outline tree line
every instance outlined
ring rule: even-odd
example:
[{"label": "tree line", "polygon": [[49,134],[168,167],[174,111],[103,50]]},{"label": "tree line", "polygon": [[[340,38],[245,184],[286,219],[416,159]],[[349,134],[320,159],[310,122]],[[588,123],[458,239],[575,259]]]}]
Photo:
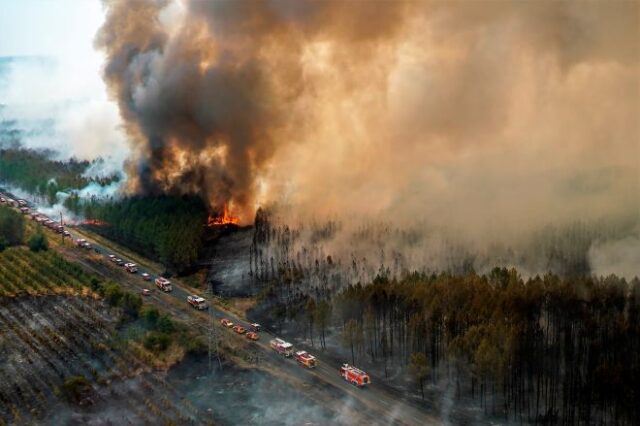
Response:
[{"label": "tree line", "polygon": [[27,233],[26,228],[26,223],[23,215],[5,205],[0,207],[0,252],[11,246],[15,246],[23,244],[26,240],[30,249],[35,252],[48,250],[48,241],[45,235],[39,227],[33,232]]},{"label": "tree line", "polygon": [[82,204],[81,212],[88,221],[88,226],[94,231],[162,263],[174,272],[183,273],[193,268],[197,261],[202,248],[206,221],[208,215],[206,206],[199,197],[187,196],[181,197],[165,196],[155,197],[133,197],[107,201],[90,200]]},{"label": "tree line", "polygon": [[[274,297],[265,299],[302,327],[311,327],[317,336],[324,336],[332,325],[337,331],[339,339],[352,356],[352,362],[368,362],[374,365],[402,367],[423,391],[425,381],[445,383],[455,389],[455,398],[471,397],[488,413],[515,421],[551,424],[637,424],[640,420],[640,323],[640,282],[637,278],[629,282],[615,276],[600,278],[586,276],[562,278],[552,274],[524,279],[514,269],[496,268],[486,276],[473,273],[461,275],[412,273],[400,279],[390,279],[382,275],[367,285],[350,285],[331,297],[299,296],[305,302],[291,303]],[[329,306],[329,317],[317,311],[319,306]]]},{"label": "tree line", "polygon": [[25,149],[20,146],[0,149],[0,182],[5,182],[13,185],[40,198],[50,205],[58,203],[58,192],[68,192],[81,189],[93,182],[105,186],[119,180],[117,175],[102,177],[87,177],[85,173],[97,160],[93,162],[77,160],[73,158],[64,161],[51,159],[55,153],[49,151]]}]

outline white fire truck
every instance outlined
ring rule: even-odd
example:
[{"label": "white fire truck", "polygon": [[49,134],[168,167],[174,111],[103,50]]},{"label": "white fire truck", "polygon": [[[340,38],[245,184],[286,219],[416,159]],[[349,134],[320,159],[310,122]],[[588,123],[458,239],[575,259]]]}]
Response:
[{"label": "white fire truck", "polygon": [[124,266],[126,271],[132,273],[136,273],[138,270],[137,265],[134,263],[126,263]]},{"label": "white fire truck", "polygon": [[170,281],[163,277],[157,277],[155,281],[156,286],[161,290],[165,292],[171,292],[172,290],[172,286]]},{"label": "white fire truck", "polygon": [[291,357],[293,349],[292,348],[292,344],[285,341],[279,338],[275,338],[270,341],[270,347],[280,354],[286,357]]},{"label": "white fire truck", "polygon": [[200,310],[206,310],[208,307],[207,303],[205,299],[196,295],[189,295],[187,298],[188,303],[194,308]]},{"label": "white fire truck", "polygon": [[76,245],[81,248],[90,248],[90,243],[87,242],[86,239],[79,239],[75,240]]},{"label": "white fire truck", "polygon": [[299,352],[295,352],[294,357],[299,364],[307,368],[311,369],[316,367],[316,358],[312,355],[305,351],[297,351]]},{"label": "white fire truck", "polygon": [[370,378],[366,373],[361,370],[347,364],[343,364],[340,370],[340,375],[348,382],[356,386],[361,387],[370,384]]}]

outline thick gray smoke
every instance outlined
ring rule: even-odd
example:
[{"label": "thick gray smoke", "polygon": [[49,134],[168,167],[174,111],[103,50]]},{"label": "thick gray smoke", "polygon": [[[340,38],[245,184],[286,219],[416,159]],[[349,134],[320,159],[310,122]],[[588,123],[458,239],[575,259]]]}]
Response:
[{"label": "thick gray smoke", "polygon": [[386,2],[304,1],[107,1],[107,18],[96,43],[107,55],[105,78],[119,106],[135,151],[129,172],[134,190],[154,192],[194,192],[202,194],[216,210],[227,204],[248,223],[257,205],[276,203],[287,207],[281,214],[290,218],[355,216],[410,225],[423,222],[453,230],[476,242],[492,238],[503,242],[546,225],[638,215],[640,186],[639,4],[633,2],[545,3],[390,1]]}]

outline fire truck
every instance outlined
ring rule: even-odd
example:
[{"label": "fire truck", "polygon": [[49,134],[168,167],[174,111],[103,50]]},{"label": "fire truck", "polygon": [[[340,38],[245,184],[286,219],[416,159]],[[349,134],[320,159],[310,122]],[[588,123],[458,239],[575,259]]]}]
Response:
[{"label": "fire truck", "polygon": [[311,369],[316,367],[316,358],[312,355],[305,351],[297,351],[299,352],[295,352],[294,357],[299,364],[307,368]]},{"label": "fire truck", "polygon": [[187,298],[188,303],[194,308],[200,310],[206,310],[208,307],[207,303],[205,299],[196,295],[189,295]]},{"label": "fire truck", "polygon": [[340,375],[348,382],[356,386],[361,387],[365,385],[370,384],[370,378],[366,373],[361,370],[347,364],[343,364],[340,370]]},{"label": "fire truck", "polygon": [[279,338],[275,338],[270,341],[270,347],[280,354],[286,357],[291,357],[292,353],[292,344],[285,341]]},{"label": "fire truck", "polygon": [[134,263],[126,263],[124,266],[126,271],[132,273],[136,273],[138,270],[137,265]]},{"label": "fire truck", "polygon": [[156,286],[160,289],[165,292],[171,292],[172,290],[172,286],[170,282],[170,281],[163,277],[157,277],[155,281]]}]

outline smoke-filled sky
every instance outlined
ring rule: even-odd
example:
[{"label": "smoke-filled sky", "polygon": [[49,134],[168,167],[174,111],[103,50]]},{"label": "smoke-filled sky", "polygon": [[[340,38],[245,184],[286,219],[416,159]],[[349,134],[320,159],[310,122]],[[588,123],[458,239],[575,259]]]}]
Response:
[{"label": "smoke-filled sky", "polygon": [[[289,216],[349,215],[411,223],[425,221],[481,237],[528,230],[550,223],[634,214],[640,211],[640,85],[639,78],[640,32],[639,2],[508,2],[225,0],[134,0],[66,3],[68,10],[90,9],[90,32],[85,23],[66,33],[58,19],[25,20],[35,25],[13,26],[0,45],[2,54],[35,38],[33,27],[58,28],[50,34],[56,40],[73,40],[63,57],[92,62],[90,79],[104,79],[87,89],[104,113],[74,116],[84,142],[67,147],[85,157],[112,151],[128,158],[129,190],[152,192],[197,192],[205,196],[216,210],[227,204],[247,223],[252,220],[256,206],[278,203]],[[5,22],[47,13],[74,22],[75,13],[42,12],[58,2],[1,2]],[[71,87],[85,81],[72,73],[55,77]],[[22,88],[39,79],[21,73]]]},{"label": "smoke-filled sky", "polygon": [[494,2],[308,1],[142,1],[109,3],[106,20],[95,43],[107,55],[105,78],[120,108],[136,158],[129,169],[142,191],[201,191],[216,207],[228,202],[246,220],[250,220],[256,205],[275,202],[295,207],[288,211],[321,216],[328,213],[389,216],[404,221],[423,219],[470,231],[512,229],[588,216],[596,217],[638,210],[639,178],[639,2]]}]

